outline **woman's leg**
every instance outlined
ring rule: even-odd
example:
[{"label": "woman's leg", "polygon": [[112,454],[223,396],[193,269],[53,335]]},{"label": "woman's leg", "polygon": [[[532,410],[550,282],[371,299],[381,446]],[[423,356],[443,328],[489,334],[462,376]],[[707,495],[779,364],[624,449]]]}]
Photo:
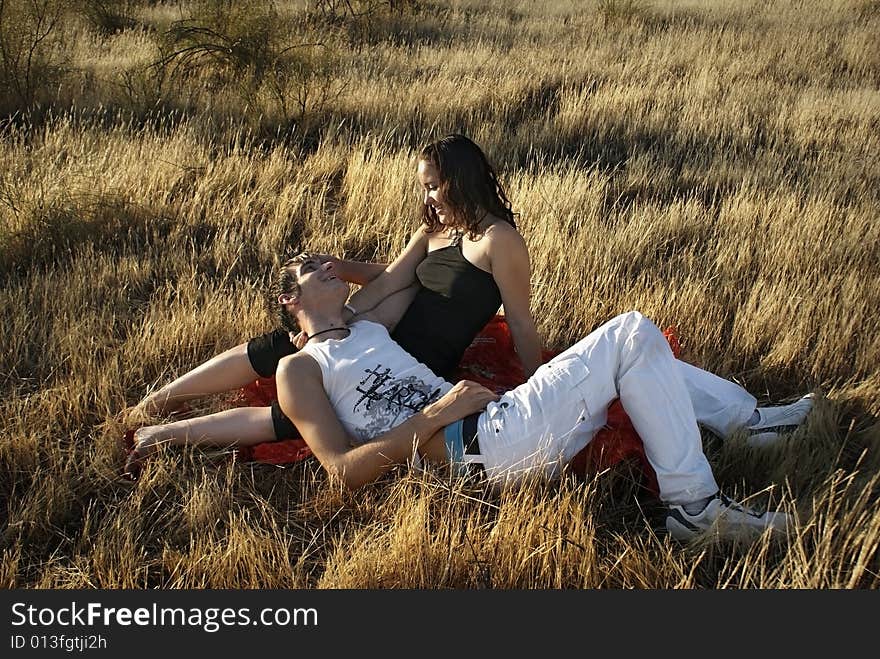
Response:
[{"label": "woman's leg", "polygon": [[125,471],[134,475],[141,469],[144,460],[162,444],[229,447],[234,446],[248,446],[277,439],[270,407],[242,407],[227,410],[205,416],[182,420],[171,423],[139,428],[134,434],[134,448],[128,458]]},{"label": "woman's leg", "polygon": [[280,328],[271,332],[255,337],[216,356],[144,398],[135,408],[149,416],[163,416],[187,401],[209,395],[238,389],[261,377],[273,377],[280,359],[297,351],[285,329]]},{"label": "woman's leg", "polygon": [[185,402],[205,396],[241,388],[259,377],[248,356],[247,344],[241,344],[214,357],[147,396],[135,408],[150,416],[164,416]]}]

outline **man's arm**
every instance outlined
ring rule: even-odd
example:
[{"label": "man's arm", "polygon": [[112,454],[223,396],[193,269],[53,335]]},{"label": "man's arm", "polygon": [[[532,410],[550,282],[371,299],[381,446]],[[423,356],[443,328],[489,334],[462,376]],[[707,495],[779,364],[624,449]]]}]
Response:
[{"label": "man's arm", "polygon": [[343,427],[331,405],[324,388],[320,367],[307,353],[298,353],[281,360],[276,375],[279,404],[286,415],[291,419],[314,454],[329,474],[338,476],[349,489],[356,489],[379,478],[396,465],[404,464],[415,449],[424,454],[428,444],[432,444],[431,457],[437,459],[443,455],[442,429],[447,425],[472,413],[482,410],[490,402],[499,398],[492,391],[474,382],[463,381],[455,385],[452,390],[396,427],[364,444],[356,445]]}]

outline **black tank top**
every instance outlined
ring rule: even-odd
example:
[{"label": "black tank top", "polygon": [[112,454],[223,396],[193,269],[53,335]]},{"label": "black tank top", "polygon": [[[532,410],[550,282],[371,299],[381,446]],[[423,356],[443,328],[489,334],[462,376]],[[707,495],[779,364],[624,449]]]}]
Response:
[{"label": "black tank top", "polygon": [[442,377],[448,378],[457,366],[463,354],[474,338],[497,312],[502,302],[500,291],[491,274],[477,267],[464,258],[460,240],[453,245],[429,252],[426,257],[415,269],[421,287],[391,336],[405,349]]}]

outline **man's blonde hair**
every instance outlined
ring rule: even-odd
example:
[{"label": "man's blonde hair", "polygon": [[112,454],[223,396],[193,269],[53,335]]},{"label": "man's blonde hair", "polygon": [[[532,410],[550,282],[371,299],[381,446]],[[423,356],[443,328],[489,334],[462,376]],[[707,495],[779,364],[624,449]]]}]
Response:
[{"label": "man's blonde hair", "polygon": [[284,306],[278,303],[278,298],[283,295],[299,296],[301,290],[298,281],[298,267],[310,259],[314,258],[314,255],[308,252],[301,252],[281,265],[277,271],[273,294],[281,326],[289,331],[300,331],[295,319]]}]

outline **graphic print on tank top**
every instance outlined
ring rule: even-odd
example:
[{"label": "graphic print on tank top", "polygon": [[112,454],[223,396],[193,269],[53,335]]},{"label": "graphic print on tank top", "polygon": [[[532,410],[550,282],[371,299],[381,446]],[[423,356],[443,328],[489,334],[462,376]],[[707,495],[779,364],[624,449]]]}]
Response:
[{"label": "graphic print on tank top", "polygon": [[356,390],[360,395],[353,407],[352,412],[366,420],[366,425],[355,429],[358,436],[363,442],[394,427],[442,396],[442,389],[431,386],[423,380],[414,376],[395,378],[391,373],[391,369],[378,364],[375,368],[365,370],[366,376],[356,385]]}]

